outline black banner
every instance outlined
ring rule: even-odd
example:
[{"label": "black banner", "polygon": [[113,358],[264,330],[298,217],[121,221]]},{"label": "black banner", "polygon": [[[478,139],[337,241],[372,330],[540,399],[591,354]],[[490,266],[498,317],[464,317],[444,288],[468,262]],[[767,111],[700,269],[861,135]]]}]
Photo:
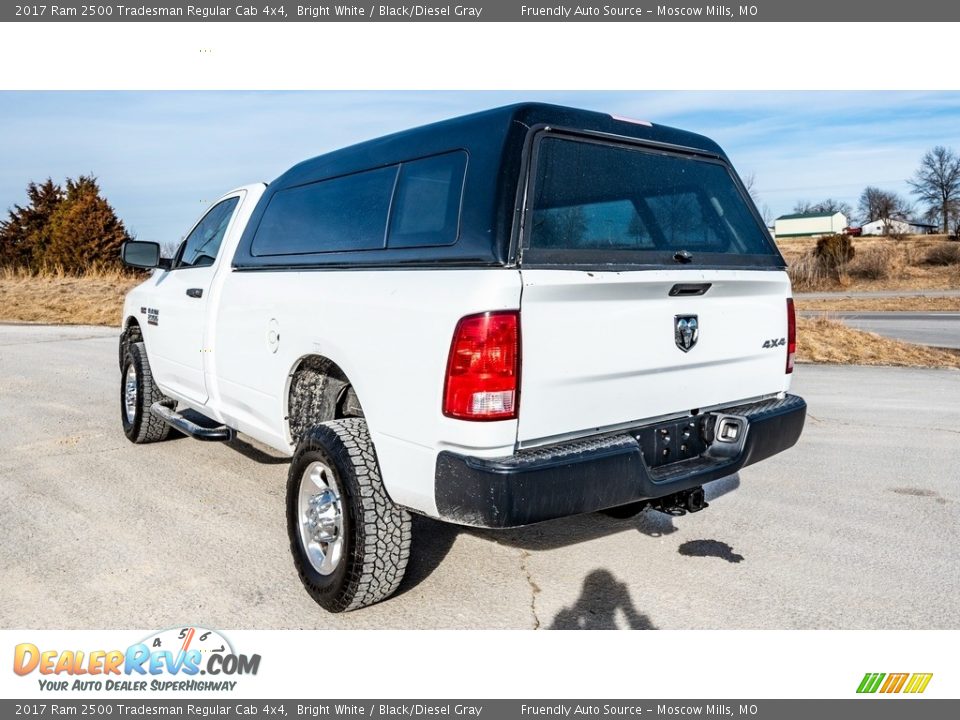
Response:
[{"label": "black banner", "polygon": [[132,0],[128,3],[95,3],[66,0],[58,3],[4,4],[0,8],[0,21],[9,22],[390,22],[400,21],[474,22],[530,21],[537,22],[813,22],[943,22],[960,20],[960,4],[933,0],[915,0],[909,3],[892,0],[806,0],[802,3],[779,0],[754,0],[745,4],[700,4],[693,2],[626,0],[596,3],[551,2],[547,0],[469,0],[462,4],[431,2],[303,2],[295,3],[272,0],[237,3]]}]

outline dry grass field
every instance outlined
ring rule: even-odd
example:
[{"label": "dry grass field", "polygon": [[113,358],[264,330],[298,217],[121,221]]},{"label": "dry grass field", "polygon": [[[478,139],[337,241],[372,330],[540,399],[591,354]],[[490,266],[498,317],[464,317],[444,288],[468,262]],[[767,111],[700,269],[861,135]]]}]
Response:
[{"label": "dry grass field", "polygon": [[845,311],[872,312],[960,312],[960,297],[907,297],[844,297],[825,299],[817,299],[797,298],[796,303],[798,312],[841,312]]},{"label": "dry grass field", "polygon": [[797,332],[798,345],[797,358],[799,362],[916,367],[960,368],[960,352],[956,351],[911,344],[883,337],[879,335],[850,328],[840,322],[823,317],[817,318],[802,318],[798,319]]},{"label": "dry grass field", "polygon": [[943,235],[910,236],[900,240],[883,237],[852,238],[855,255],[850,263],[837,276],[815,277],[809,270],[812,264],[812,254],[817,242],[814,238],[781,239],[777,244],[788,264],[795,292],[814,291],[927,290],[960,289],[960,242],[949,240]]},{"label": "dry grass field", "polygon": [[0,269],[0,322],[26,322],[51,324],[104,325],[119,325],[123,299],[128,290],[142,281],[143,277],[121,272],[100,272],[78,277],[55,273],[39,275],[18,271]]}]

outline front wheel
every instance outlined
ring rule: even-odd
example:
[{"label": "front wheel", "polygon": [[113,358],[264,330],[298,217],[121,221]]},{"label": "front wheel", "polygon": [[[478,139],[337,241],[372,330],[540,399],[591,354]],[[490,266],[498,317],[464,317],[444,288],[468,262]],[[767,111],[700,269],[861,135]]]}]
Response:
[{"label": "front wheel", "polygon": [[157,402],[173,403],[173,401],[165,397],[155,385],[143,342],[134,342],[127,347],[122,365],[121,386],[120,390],[121,420],[124,433],[131,442],[138,444],[160,441],[165,439],[170,435],[171,427],[150,412],[151,405]]},{"label": "front wheel", "polygon": [[411,539],[410,514],[392,503],[384,489],[373,445],[364,419],[350,418],[323,423],[310,430],[299,444],[290,467],[287,488],[287,509],[288,531],[294,563],[304,587],[315,601],[330,612],[350,611],[373,604],[390,596],[400,584],[408,561]]}]

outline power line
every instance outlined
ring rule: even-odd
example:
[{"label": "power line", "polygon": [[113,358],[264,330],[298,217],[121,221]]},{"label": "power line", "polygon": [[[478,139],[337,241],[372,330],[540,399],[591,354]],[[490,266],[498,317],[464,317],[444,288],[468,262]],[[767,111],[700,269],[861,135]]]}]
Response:
[{"label": "power line", "polygon": [[[767,189],[757,185],[757,193],[768,192],[797,192],[812,191],[828,189],[855,188],[866,187],[867,185],[862,186],[858,183],[844,183],[831,185],[821,184],[814,186],[791,187],[775,188]],[[868,185],[881,185],[899,183],[906,183],[907,179],[901,179],[897,180],[889,180],[871,181]]]}]

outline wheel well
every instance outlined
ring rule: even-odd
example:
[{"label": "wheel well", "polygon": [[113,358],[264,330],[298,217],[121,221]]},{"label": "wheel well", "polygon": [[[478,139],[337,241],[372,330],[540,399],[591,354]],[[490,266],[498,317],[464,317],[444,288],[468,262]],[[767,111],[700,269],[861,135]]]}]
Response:
[{"label": "wheel well", "polygon": [[328,358],[316,355],[302,357],[291,373],[287,402],[287,420],[291,439],[296,444],[310,428],[320,423],[336,419],[351,417],[364,417],[363,411],[352,385],[346,375],[338,365]]},{"label": "wheel well", "polygon": [[126,320],[120,336],[119,347],[119,363],[122,371],[123,365],[125,355],[130,344],[143,341],[142,331],[137,320],[131,317]]}]

